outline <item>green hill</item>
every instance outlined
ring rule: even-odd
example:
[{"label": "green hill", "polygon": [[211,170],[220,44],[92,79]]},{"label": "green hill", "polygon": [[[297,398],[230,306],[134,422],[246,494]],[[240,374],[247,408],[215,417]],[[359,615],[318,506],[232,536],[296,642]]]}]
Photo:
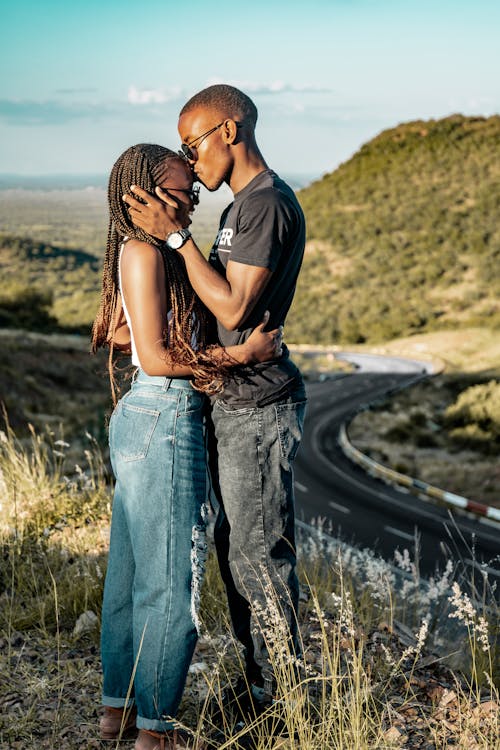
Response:
[{"label": "green hill", "polygon": [[308,245],[297,292],[287,326],[287,338],[292,341],[329,342],[375,342],[417,332],[477,325],[497,328],[500,324],[500,156],[500,117],[480,118],[455,115],[442,120],[411,122],[383,132],[360,149],[349,161],[299,193],[308,226]]}]

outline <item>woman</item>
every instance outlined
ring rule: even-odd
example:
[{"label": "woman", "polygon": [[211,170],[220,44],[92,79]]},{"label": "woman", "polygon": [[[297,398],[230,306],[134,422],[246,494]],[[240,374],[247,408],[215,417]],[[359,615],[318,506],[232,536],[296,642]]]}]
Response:
[{"label": "woman", "polygon": [[203,510],[206,495],[203,426],[204,392],[213,393],[222,387],[233,365],[268,360],[279,354],[280,331],[264,332],[262,323],[243,346],[224,348],[208,345],[210,316],[190,287],[180,254],[134,226],[122,197],[133,183],[152,193],[158,185],[172,198],[171,212],[186,228],[197,199],[189,166],[170,149],[142,143],[125,151],[112,168],[108,193],[110,220],[100,309],[93,327],[92,350],[110,343],[110,358],[114,346],[131,345],[133,363],[138,368],[131,388],[118,403],[109,423],[111,460],[116,480],[112,518],[109,560],[104,592],[101,640],[104,714],[100,725],[102,738],[112,739],[139,728],[135,750],[194,747],[191,740],[173,726],[197,636],[197,611],[205,551]]}]

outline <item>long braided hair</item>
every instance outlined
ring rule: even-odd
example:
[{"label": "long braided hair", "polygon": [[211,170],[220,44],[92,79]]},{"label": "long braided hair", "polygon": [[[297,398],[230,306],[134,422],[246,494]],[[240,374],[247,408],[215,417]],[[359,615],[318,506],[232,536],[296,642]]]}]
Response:
[{"label": "long braided hair", "polygon": [[[139,144],[129,148],[118,158],[111,171],[108,187],[109,222],[106,250],[104,260],[100,306],[93,325],[90,351],[94,353],[101,347],[109,345],[109,369],[113,400],[116,401],[113,371],[113,337],[120,291],[118,270],[121,245],[125,237],[139,239],[156,247],[162,254],[165,266],[166,288],[166,301],[164,339],[171,363],[192,367],[194,387],[207,393],[216,393],[223,388],[231,364],[227,357],[214,357],[208,344],[211,327],[211,316],[190,285],[183,260],[179,253],[166,250],[164,243],[133,224],[127,206],[122,198],[132,185],[136,185],[151,193],[167,177],[172,160],[179,159],[178,155],[168,148],[151,144]],[[192,346],[195,338],[197,349]]]}]

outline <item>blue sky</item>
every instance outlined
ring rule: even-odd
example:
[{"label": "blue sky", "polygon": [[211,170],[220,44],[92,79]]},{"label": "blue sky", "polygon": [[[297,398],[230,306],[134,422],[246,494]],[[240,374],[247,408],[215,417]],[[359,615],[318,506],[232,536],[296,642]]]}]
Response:
[{"label": "blue sky", "polygon": [[35,174],[68,173],[107,173],[120,151],[135,142],[158,142],[175,147],[179,143],[176,127],[179,109],[188,97],[210,83],[227,81],[250,93],[259,108],[258,138],[268,163],[281,173],[319,175],[332,170],[382,129],[413,119],[439,117],[454,113],[488,115],[500,112],[500,3],[496,0],[419,0],[286,0],[221,3],[206,2],[174,3],[169,0],[72,0],[19,0],[3,7],[0,34],[0,173]]}]

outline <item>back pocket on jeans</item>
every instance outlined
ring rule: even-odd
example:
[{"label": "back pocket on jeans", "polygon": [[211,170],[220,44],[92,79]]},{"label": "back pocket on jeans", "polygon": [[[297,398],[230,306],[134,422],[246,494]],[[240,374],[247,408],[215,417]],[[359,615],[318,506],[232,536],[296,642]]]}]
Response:
[{"label": "back pocket on jeans", "polygon": [[160,413],[161,412],[140,407],[122,402],[120,410],[116,415],[113,421],[113,429],[112,450],[124,461],[142,460],[146,457]]}]

